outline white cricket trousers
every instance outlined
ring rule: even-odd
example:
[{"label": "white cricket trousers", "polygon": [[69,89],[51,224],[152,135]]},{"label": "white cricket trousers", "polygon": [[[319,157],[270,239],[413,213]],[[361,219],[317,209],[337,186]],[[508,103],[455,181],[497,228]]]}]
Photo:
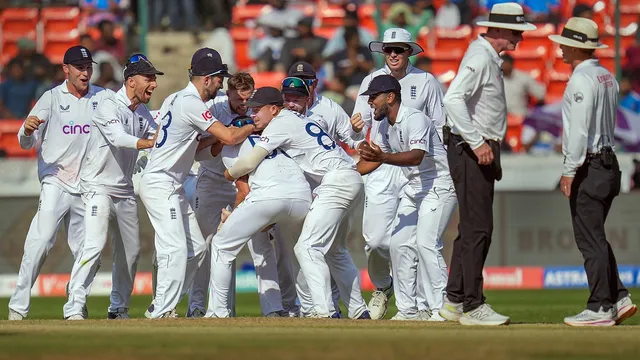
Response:
[{"label": "white cricket trousers", "polygon": [[[401,167],[383,164],[379,168],[367,175],[365,186],[365,200],[363,218],[362,232],[365,242],[365,251],[368,262],[368,273],[373,285],[378,289],[388,288],[391,284],[390,272],[391,268],[390,243],[400,197],[404,177]],[[385,187],[381,184],[390,184]]]},{"label": "white cricket trousers", "polygon": [[[300,199],[271,199],[259,200],[250,193],[245,199],[231,214],[212,241],[212,282],[213,292],[211,296],[213,300],[207,312],[207,316],[224,318],[230,316],[230,310],[228,306],[228,295],[231,283],[231,277],[234,271],[233,262],[243,247],[253,237],[253,249],[256,254],[265,253],[270,254],[271,260],[275,271],[275,254],[269,240],[267,232],[261,232],[264,228],[277,222],[283,231],[294,233],[299,233],[310,206],[308,201]],[[272,280],[266,291],[271,291],[275,295],[267,297],[274,301],[266,306],[282,311],[282,299],[277,281],[278,276],[275,272],[269,275]]]},{"label": "white cricket trousers", "polygon": [[403,195],[399,203],[390,249],[392,269],[394,276],[394,290],[398,312],[406,316],[415,316],[419,310],[431,309],[436,312],[442,307],[448,276],[447,267],[442,252],[443,245],[442,236],[458,203],[454,188],[451,182],[444,182],[440,184],[436,183],[427,193],[414,196]]},{"label": "white cricket trousers", "polygon": [[80,253],[84,239],[84,204],[80,195],[69,194],[60,187],[50,183],[42,182],[38,209],[32,221],[26,237],[23,254],[15,290],[9,302],[10,309],[26,317],[30,308],[30,293],[50,250],[54,246],[59,225],[63,220],[66,230],[68,244],[75,261]]},{"label": "white cricket trousers", "polygon": [[[331,316],[332,312],[328,304],[332,304],[331,276],[333,276],[348,309],[350,317],[359,317],[367,308],[361,293],[359,273],[346,247],[346,235],[341,237],[340,241],[336,241],[342,222],[349,220],[349,212],[355,209],[354,205],[364,194],[364,186],[361,175],[355,170],[351,169],[340,169],[327,173],[318,187],[314,191],[315,198],[312,203],[311,208],[305,220],[301,235],[294,248],[294,252],[302,270],[310,291],[315,313],[322,318]],[[348,230],[348,226],[343,226],[344,231]]]},{"label": "white cricket trousers", "polygon": [[184,291],[190,287],[196,272],[203,262],[206,248],[205,240],[196,219],[195,214],[188,202],[183,186],[172,181],[159,181],[143,175],[140,182],[140,196],[155,232],[155,250],[158,267],[157,284],[154,300],[148,310],[152,318],[157,318],[176,307]]},{"label": "white cricket trousers", "polygon": [[140,252],[139,225],[137,202],[135,198],[117,198],[92,192],[83,194],[82,198],[85,204],[85,240],[80,255],[75,260],[71,274],[69,285],[69,296],[68,301],[64,306],[64,317],[81,314],[97,271],[100,266],[101,254],[107,242],[107,232],[111,234],[113,249],[112,287],[108,312],[115,312],[119,309],[128,309],[134,283]]}]

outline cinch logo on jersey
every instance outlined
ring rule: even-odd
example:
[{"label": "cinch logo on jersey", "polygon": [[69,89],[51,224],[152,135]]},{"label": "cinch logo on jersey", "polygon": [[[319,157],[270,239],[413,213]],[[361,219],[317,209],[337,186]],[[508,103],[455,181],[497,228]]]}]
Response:
[{"label": "cinch logo on jersey", "polygon": [[410,145],[417,144],[422,144],[422,145],[426,144],[426,140],[424,139],[418,139],[416,140],[410,140]]},{"label": "cinch logo on jersey", "polygon": [[120,120],[116,119],[113,119],[106,122],[107,125],[117,124],[115,123],[120,123]]},{"label": "cinch logo on jersey", "polygon": [[87,124],[83,125],[75,124],[74,121],[70,121],[68,125],[63,126],[63,133],[66,134],[76,135],[77,134],[89,134],[90,132],[90,125]]}]

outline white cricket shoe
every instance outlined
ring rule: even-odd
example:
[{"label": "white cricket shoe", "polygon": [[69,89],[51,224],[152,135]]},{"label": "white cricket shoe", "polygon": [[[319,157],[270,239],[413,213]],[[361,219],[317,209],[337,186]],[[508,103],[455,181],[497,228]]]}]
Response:
[{"label": "white cricket shoe", "polygon": [[420,318],[420,320],[427,321],[430,319],[433,313],[428,309],[424,310],[420,310],[418,311],[418,315]]},{"label": "white cricket shoe", "polygon": [[510,318],[506,316],[500,314],[496,312],[492,309],[490,305],[486,304],[482,304],[482,305],[472,311],[466,312],[460,317],[459,321],[461,325],[476,325],[493,326],[506,325],[510,323]]},{"label": "white cricket shoe", "polygon": [[[158,318],[177,318],[179,317],[175,309],[173,309],[171,310],[166,312],[159,316]],[[146,318],[152,319],[152,316],[149,310],[147,310],[144,315],[145,315]]]},{"label": "white cricket shoe", "polygon": [[431,316],[428,320],[428,321],[437,322],[443,322],[447,321],[446,319],[441,316],[440,316],[438,311],[434,311]]},{"label": "white cricket shoe", "polygon": [[66,320],[74,321],[85,320],[85,319],[82,314],[75,314],[70,316],[65,319]]},{"label": "white cricket shoe", "polygon": [[388,303],[390,298],[393,294],[393,282],[385,289],[378,288],[372,295],[368,307],[370,313],[371,319],[376,320],[383,319],[386,314],[388,310]]},{"label": "white cricket shoe", "polygon": [[457,322],[459,321],[463,314],[463,303],[457,303],[451,302],[445,295],[442,308],[439,309],[438,314],[443,318],[448,321]]},{"label": "white cricket shoe", "polygon": [[598,312],[587,309],[578,314],[574,316],[567,317],[564,319],[564,323],[571,326],[614,326],[617,322],[614,320],[615,314],[614,308],[609,309],[609,311],[604,311],[601,306]]},{"label": "white cricket shoe", "polygon": [[8,320],[13,321],[21,321],[26,317],[17,312],[11,309],[9,309],[8,318]]},{"label": "white cricket shoe", "polygon": [[615,305],[614,310],[614,320],[617,326],[618,325],[631,317],[637,312],[637,305],[633,304],[630,298],[630,295],[629,295],[619,300]]},{"label": "white cricket shoe", "polygon": [[419,314],[411,315],[405,315],[399,312],[397,314],[393,316],[390,320],[397,321],[421,321],[423,320],[420,316]]}]

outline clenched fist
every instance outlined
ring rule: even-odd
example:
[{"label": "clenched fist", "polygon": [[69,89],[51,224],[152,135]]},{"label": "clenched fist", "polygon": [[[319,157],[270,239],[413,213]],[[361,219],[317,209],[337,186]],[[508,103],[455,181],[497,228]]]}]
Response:
[{"label": "clenched fist", "polygon": [[30,116],[25,120],[24,127],[24,131],[26,136],[31,136],[35,130],[37,130],[40,125],[46,121],[40,119],[36,116]]},{"label": "clenched fist", "polygon": [[352,127],[353,131],[357,133],[361,132],[363,129],[365,124],[363,119],[362,118],[361,113],[357,113],[352,116],[350,120]]}]

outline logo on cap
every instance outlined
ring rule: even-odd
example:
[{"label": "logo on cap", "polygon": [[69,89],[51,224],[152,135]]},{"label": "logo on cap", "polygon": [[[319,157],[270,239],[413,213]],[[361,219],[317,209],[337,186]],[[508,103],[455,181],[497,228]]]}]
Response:
[{"label": "logo on cap", "polygon": [[396,37],[396,31],[393,31],[391,35],[391,39],[395,39]]},{"label": "logo on cap", "polygon": [[296,71],[301,72],[303,71],[303,64],[298,64],[297,69]]},{"label": "logo on cap", "polygon": [[88,56],[86,49],[82,48],[80,49],[81,51],[82,57],[87,58]]},{"label": "logo on cap", "polygon": [[522,16],[517,16],[516,19],[517,22],[525,22],[525,18]]},{"label": "logo on cap", "polygon": [[210,53],[205,54],[209,57],[213,57],[213,55],[214,54]]},{"label": "logo on cap", "polygon": [[293,83],[294,82],[290,83],[289,87],[291,88],[295,88],[295,84]]}]

